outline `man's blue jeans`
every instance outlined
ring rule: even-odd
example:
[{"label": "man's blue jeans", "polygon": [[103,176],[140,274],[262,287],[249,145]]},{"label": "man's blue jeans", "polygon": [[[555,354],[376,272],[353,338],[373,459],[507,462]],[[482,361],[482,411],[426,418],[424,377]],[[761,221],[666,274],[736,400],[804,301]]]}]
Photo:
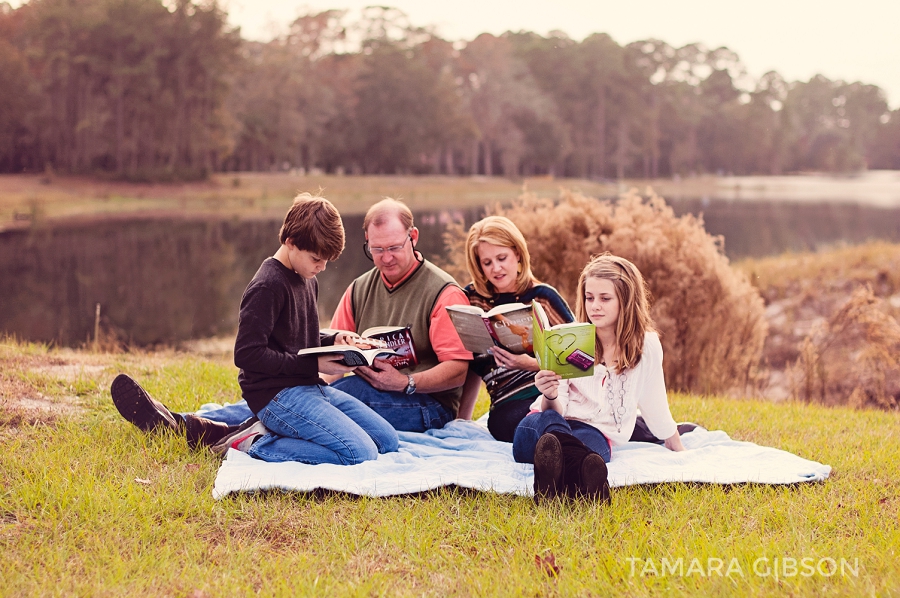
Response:
[{"label": "man's blue jeans", "polygon": [[351,375],[335,381],[331,386],[355,397],[385,419],[398,431],[423,432],[429,429],[440,428],[456,417],[453,413],[428,394],[418,393],[407,395],[403,392],[379,391],[359,376]]},{"label": "man's blue jeans", "polygon": [[605,462],[609,462],[611,455],[610,447],[607,438],[596,428],[583,422],[566,419],[556,411],[548,410],[543,412],[529,414],[520,422],[515,432],[513,442],[513,455],[516,462],[525,463],[534,463],[534,453],[536,444],[543,434],[551,432],[561,432],[569,434],[579,439],[587,448],[600,455]]},{"label": "man's blue jeans", "polygon": [[254,443],[248,451],[249,455],[268,462],[296,461],[309,464],[325,463],[350,465],[376,459],[378,454],[397,451],[399,440],[395,429],[383,418],[353,397],[330,386],[311,385],[286,388],[256,415],[270,432]]}]

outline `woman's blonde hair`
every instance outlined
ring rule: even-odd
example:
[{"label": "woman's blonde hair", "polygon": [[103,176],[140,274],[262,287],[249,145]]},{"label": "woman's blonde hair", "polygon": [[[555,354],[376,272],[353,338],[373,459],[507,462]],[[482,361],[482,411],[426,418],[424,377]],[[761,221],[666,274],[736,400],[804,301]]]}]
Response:
[{"label": "woman's blonde hair", "polygon": [[[619,358],[617,372],[636,366],[640,361],[643,349],[645,332],[654,331],[655,327],[649,312],[649,293],[642,275],[635,265],[628,260],[608,253],[591,258],[579,277],[576,304],[576,319],[582,322],[590,322],[585,309],[585,286],[588,278],[612,280],[619,303],[619,315],[616,328],[616,336]],[[602,347],[599,338],[595,342],[598,357],[602,356]]]},{"label": "woman's blonde hair", "polygon": [[498,246],[512,248],[519,260],[521,268],[517,274],[516,283],[516,294],[521,294],[536,282],[530,267],[530,258],[525,238],[513,222],[508,218],[501,216],[489,216],[473,224],[470,228],[466,242],[466,265],[473,282],[476,292],[482,296],[489,297],[494,294],[493,285],[489,282],[482,269],[477,251],[479,243],[485,242]]}]

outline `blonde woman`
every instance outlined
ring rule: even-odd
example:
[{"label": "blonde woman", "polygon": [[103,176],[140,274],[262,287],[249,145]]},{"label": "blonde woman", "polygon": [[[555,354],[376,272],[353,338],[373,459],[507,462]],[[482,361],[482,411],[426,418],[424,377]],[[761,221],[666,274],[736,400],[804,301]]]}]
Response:
[{"label": "blonde woman", "polygon": [[[536,373],[535,383],[542,395],[531,404],[532,411],[517,427],[513,444],[513,455],[517,462],[534,463],[534,496],[549,498],[562,494],[610,500],[606,464],[611,458],[610,447],[634,440],[660,440],[671,451],[684,451],[678,428],[670,413],[663,374],[663,351],[649,312],[648,292],[643,277],[634,264],[623,258],[605,254],[591,259],[579,277],[576,315],[579,321],[590,322],[596,326],[596,356],[594,374],[589,377],[564,380],[550,370]],[[654,438],[635,438],[636,426],[641,427],[638,410]]]},{"label": "blonde woman", "polygon": [[[529,251],[523,235],[510,219],[499,216],[489,216],[472,225],[469,231],[466,244],[467,268],[473,281],[463,289],[471,303],[486,311],[498,305],[519,302],[528,304],[535,299],[542,304],[552,324],[574,321],[574,316],[566,302],[553,287],[537,281],[531,271]],[[534,377],[539,368],[533,354],[514,354],[496,346],[489,354],[477,355],[471,363],[463,394],[459,417],[469,419],[483,379],[491,401],[488,428],[497,440],[512,442],[516,427],[529,412],[531,403],[540,394],[534,384]]]}]

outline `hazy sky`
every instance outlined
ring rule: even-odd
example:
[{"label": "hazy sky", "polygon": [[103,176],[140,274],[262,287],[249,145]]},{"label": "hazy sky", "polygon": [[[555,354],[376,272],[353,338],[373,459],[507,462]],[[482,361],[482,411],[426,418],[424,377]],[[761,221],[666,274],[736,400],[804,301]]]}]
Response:
[{"label": "hazy sky", "polygon": [[233,24],[240,25],[244,38],[266,40],[284,29],[294,17],[307,12],[335,8],[355,10],[373,4],[394,6],[404,11],[415,26],[435,25],[440,36],[453,40],[474,38],[478,33],[528,30],[544,35],[553,30],[561,30],[577,41],[596,31],[608,33],[620,44],[655,37],[676,46],[699,41],[710,47],[726,46],[736,52],[754,78],[774,69],[790,80],[807,80],[818,72],[829,78],[875,84],[886,91],[891,108],[900,107],[900,0],[686,0],[538,0],[314,0],[309,2],[286,0],[223,0]]}]

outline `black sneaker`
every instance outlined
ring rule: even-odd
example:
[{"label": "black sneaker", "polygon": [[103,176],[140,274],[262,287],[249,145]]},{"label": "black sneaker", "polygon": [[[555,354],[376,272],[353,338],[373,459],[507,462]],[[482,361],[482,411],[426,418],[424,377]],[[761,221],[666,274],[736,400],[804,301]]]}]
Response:
[{"label": "black sneaker", "polygon": [[543,434],[536,444],[534,458],[534,492],[535,500],[550,499],[555,498],[564,488],[564,467],[562,446],[558,439],[552,434]]},{"label": "black sneaker", "polygon": [[585,457],[581,467],[581,491],[585,497],[599,500],[604,503],[610,503],[611,499],[610,488],[608,482],[608,469],[603,459],[599,454],[591,453]]},{"label": "black sneaker", "polygon": [[124,374],[120,374],[113,381],[111,387],[111,394],[113,402],[121,416],[145,432],[149,432],[159,428],[177,431],[181,429],[181,417],[172,413],[163,405],[151,397],[135,380]]}]

